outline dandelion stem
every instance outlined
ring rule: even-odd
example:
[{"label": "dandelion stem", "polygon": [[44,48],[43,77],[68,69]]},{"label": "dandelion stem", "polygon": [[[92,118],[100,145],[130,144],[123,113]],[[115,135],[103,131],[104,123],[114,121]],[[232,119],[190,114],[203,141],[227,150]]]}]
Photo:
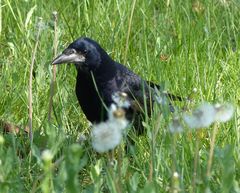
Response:
[{"label": "dandelion stem", "polygon": [[172,153],[172,157],[173,161],[172,166],[172,191],[170,192],[175,192],[176,188],[175,185],[175,181],[174,174],[176,171],[176,136],[174,133],[172,137],[173,137]]},{"label": "dandelion stem", "polygon": [[[37,188],[39,184],[39,180],[40,181],[45,177],[46,173],[44,173],[42,174],[36,178],[36,179],[33,183],[32,188],[30,193],[34,193],[37,192]],[[64,159],[64,156],[61,157],[53,163],[51,169],[53,173],[54,169],[60,168],[59,167],[60,165]]]},{"label": "dandelion stem", "polygon": [[172,168],[172,172],[173,174],[176,170],[176,136],[177,135],[173,134],[173,138],[172,153],[172,161],[173,159]]},{"label": "dandelion stem", "polygon": [[114,150],[110,150],[109,152],[108,150],[108,160],[110,164],[111,166],[111,164],[114,160]]},{"label": "dandelion stem", "polygon": [[153,160],[152,162],[153,158],[150,159],[149,168],[149,174],[148,181],[151,182],[152,181],[153,173]]},{"label": "dandelion stem", "polygon": [[179,176],[177,172],[175,171],[172,176],[172,191],[170,192],[174,193],[178,193],[180,191],[179,180]]},{"label": "dandelion stem", "polygon": [[154,169],[153,169],[155,164],[154,160],[155,150],[156,142],[156,138],[160,128],[161,118],[161,114],[160,112],[157,116],[157,118],[156,122],[154,126],[154,128],[151,133],[152,134],[151,147],[151,157],[149,165],[149,175],[148,179],[150,183],[151,182],[153,178],[154,174]]},{"label": "dandelion stem", "polygon": [[208,179],[209,179],[209,178],[211,174],[211,168],[213,160],[213,156],[215,143],[218,127],[218,126],[215,122],[214,126],[211,139],[210,144],[209,157],[207,165],[207,171],[206,175]]},{"label": "dandelion stem", "polygon": [[103,100],[102,96],[100,94],[96,83],[95,78],[92,71],[91,70],[91,75],[94,85],[95,88],[99,98],[100,98],[102,104],[105,109],[109,109],[108,108]]},{"label": "dandelion stem", "polygon": [[149,174],[148,181],[151,182],[153,177],[153,173],[154,163],[153,164],[154,156],[154,150],[155,144],[154,140],[155,142],[154,137],[154,133],[153,135],[154,131],[152,131],[152,138],[151,142],[153,143],[150,144],[151,152],[151,156],[149,164]]},{"label": "dandelion stem", "polygon": [[117,161],[118,167],[118,177],[117,186],[118,192],[122,192],[122,185],[121,180],[122,172],[121,170],[122,166],[122,162],[123,156],[122,155],[123,151],[122,153],[122,149],[121,145],[119,145],[118,150],[118,163]]},{"label": "dandelion stem", "polygon": [[[54,87],[54,85],[56,78],[56,65],[53,65],[52,71],[53,75],[50,86],[50,92],[49,105],[48,118],[49,123],[51,119],[51,115],[53,104]],[[53,44],[54,48],[54,59],[57,55],[57,48],[58,42],[57,25],[57,21],[58,17],[57,16],[57,12],[53,12],[54,26],[54,40]]]},{"label": "dandelion stem", "polygon": [[115,190],[112,192],[121,193],[121,188],[119,186],[119,173],[117,178],[116,176],[116,172],[114,170],[114,166],[113,168],[111,163],[115,160],[114,159],[114,150],[110,150],[112,151],[109,151],[107,155],[108,155],[108,161],[110,164],[107,165],[111,166],[107,168],[107,170],[111,177],[112,187]]},{"label": "dandelion stem", "polygon": [[193,180],[192,181],[192,192],[194,193],[195,191],[196,184],[197,174],[198,165],[199,157],[199,139],[200,131],[197,131],[196,140],[195,149],[194,164]]},{"label": "dandelion stem", "polygon": [[29,133],[30,143],[32,147],[33,136],[32,125],[32,116],[33,112],[32,99],[32,84],[33,72],[33,68],[35,60],[37,49],[39,41],[41,29],[40,23],[42,22],[42,18],[39,18],[38,24],[38,28],[37,33],[35,45],[32,55],[32,59],[31,61],[30,68],[29,85],[29,90],[28,94],[29,100]]}]

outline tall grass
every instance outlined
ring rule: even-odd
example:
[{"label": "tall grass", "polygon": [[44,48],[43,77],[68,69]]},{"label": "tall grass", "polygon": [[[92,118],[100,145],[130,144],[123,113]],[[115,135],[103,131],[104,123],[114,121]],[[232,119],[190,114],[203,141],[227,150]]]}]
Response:
[{"label": "tall grass", "polygon": [[[88,36],[99,42],[115,60],[121,62],[144,78],[160,84],[173,93],[185,97],[190,96],[192,100],[191,104],[175,103],[181,109],[190,109],[203,101],[216,102],[230,101],[238,107],[240,98],[239,79],[239,47],[240,5],[238,1],[209,0],[203,1],[148,0],[138,1],[121,1],[117,0],[101,1],[40,1],[0,0],[0,119],[17,125],[21,128],[19,133],[4,133],[2,124],[0,130],[0,152],[0,192],[191,192],[236,192],[240,192],[240,128],[239,112],[237,108],[234,118],[229,122],[218,126],[215,140],[210,140],[213,127],[196,132],[186,129],[183,133],[171,135],[168,126],[172,115],[161,115],[159,107],[155,107],[152,118],[147,118],[143,123],[147,130],[147,134],[139,137],[129,134],[137,144],[126,154],[123,143],[111,156],[94,152],[88,142],[79,142],[79,137],[83,134],[89,136],[89,125],[78,104],[74,90],[76,72],[74,66],[68,65],[57,66],[55,92],[53,97],[51,125],[48,121],[50,90],[50,85],[52,78],[52,69],[51,62],[53,58],[55,33],[52,12],[58,11],[58,52],[62,51],[69,43],[80,36]],[[33,143],[31,147],[29,138],[23,130],[28,123],[28,97],[30,66],[37,33],[38,17],[44,18],[33,70],[32,91],[33,117],[32,115]],[[213,157],[207,181],[206,176],[211,141],[214,142]],[[42,153],[46,148],[51,155],[47,161]],[[193,184],[194,169],[197,175]],[[197,92],[192,92],[195,87]],[[197,160],[195,165],[194,156]]]}]

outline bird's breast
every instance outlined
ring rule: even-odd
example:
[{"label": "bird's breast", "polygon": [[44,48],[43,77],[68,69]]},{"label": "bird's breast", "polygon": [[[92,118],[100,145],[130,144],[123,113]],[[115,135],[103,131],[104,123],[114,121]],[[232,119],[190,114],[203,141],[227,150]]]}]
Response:
[{"label": "bird's breast", "polygon": [[99,92],[94,83],[91,79],[87,78],[84,76],[78,76],[77,79],[76,86],[76,90],[75,90],[79,104],[80,104],[81,108],[84,113],[86,117],[90,122],[95,123],[105,120],[106,120],[107,116],[107,113],[100,98],[101,94],[101,92]]}]

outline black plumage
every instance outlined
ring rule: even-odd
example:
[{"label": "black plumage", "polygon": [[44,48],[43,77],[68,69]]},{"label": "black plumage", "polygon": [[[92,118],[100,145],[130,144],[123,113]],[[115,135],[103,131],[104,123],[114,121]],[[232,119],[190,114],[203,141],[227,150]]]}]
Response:
[{"label": "black plumage", "polygon": [[[88,120],[94,124],[107,119],[107,112],[106,107],[109,107],[113,102],[112,95],[117,92],[123,92],[127,94],[131,105],[129,110],[130,114],[140,114],[145,99],[150,109],[151,103],[155,101],[154,95],[155,91],[154,87],[159,88],[159,86],[151,82],[146,81],[141,78],[122,64],[115,62],[99,44],[92,39],[83,37],[85,38],[80,38],[70,44],[58,57],[53,60],[52,64],[70,63],[74,63],[77,70],[76,93],[79,103]],[[177,98],[173,95],[167,94],[172,99]]]}]

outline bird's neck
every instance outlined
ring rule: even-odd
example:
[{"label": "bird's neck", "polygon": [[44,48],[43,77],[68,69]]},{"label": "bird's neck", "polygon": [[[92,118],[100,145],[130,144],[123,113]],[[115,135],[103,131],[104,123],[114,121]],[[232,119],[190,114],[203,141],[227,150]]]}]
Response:
[{"label": "bird's neck", "polygon": [[78,77],[84,77],[88,79],[92,79],[94,77],[96,83],[103,83],[107,82],[113,78],[116,74],[117,70],[115,62],[111,58],[111,57],[106,54],[108,53],[102,53],[101,61],[99,65],[91,65],[94,66],[99,66],[95,69],[89,69],[87,65],[83,66],[84,65],[76,65],[76,68],[78,72]]},{"label": "bird's neck", "polygon": [[94,71],[92,72],[94,76],[96,79],[97,80],[102,82],[106,82],[112,79],[115,75],[117,70],[116,67],[115,62],[110,58],[106,59],[101,61],[104,61],[104,63],[101,63],[99,67]]}]

